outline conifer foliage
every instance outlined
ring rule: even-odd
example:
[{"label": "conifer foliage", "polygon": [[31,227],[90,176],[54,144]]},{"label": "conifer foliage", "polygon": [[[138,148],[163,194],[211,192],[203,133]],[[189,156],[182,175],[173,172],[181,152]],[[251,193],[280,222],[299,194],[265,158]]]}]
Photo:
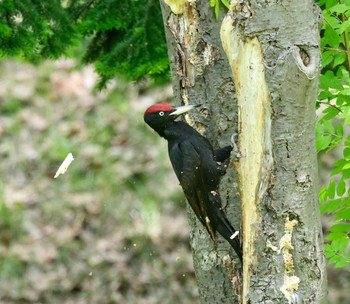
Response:
[{"label": "conifer foliage", "polygon": [[33,60],[37,60],[41,57],[47,58],[60,56],[65,50],[67,46],[72,44],[77,33],[74,31],[72,20],[70,20],[67,12],[61,5],[60,1],[56,0],[39,1],[25,0],[2,0],[0,3],[0,56],[3,57],[7,55],[12,56],[19,55],[27,59]]},{"label": "conifer foliage", "polygon": [[83,45],[83,52],[82,59],[83,63],[93,63],[101,78],[101,85],[109,79],[117,75],[121,75],[129,79],[138,79],[145,75],[164,78],[168,73],[168,60],[161,13],[158,0],[131,0],[127,1],[105,0],[73,0],[69,1],[51,0],[1,0],[0,5],[0,57],[11,56],[19,56],[32,61],[38,61],[45,58],[57,58],[63,55],[68,55],[75,46]]}]

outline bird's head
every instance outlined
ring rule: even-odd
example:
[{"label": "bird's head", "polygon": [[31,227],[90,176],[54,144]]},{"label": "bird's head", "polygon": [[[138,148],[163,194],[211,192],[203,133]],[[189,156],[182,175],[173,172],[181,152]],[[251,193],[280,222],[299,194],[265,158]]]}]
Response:
[{"label": "bird's head", "polygon": [[193,109],[201,105],[188,105],[175,108],[168,103],[162,102],[163,103],[158,103],[151,106],[145,111],[144,116],[144,121],[152,128],[163,137],[163,132],[168,125],[181,115],[184,114]]}]

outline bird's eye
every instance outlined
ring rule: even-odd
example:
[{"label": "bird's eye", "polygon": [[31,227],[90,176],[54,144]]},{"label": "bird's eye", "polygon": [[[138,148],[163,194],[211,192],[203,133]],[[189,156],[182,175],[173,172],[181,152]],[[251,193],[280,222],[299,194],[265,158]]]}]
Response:
[{"label": "bird's eye", "polygon": [[164,116],[164,112],[162,111],[160,111],[159,114],[160,116]]}]

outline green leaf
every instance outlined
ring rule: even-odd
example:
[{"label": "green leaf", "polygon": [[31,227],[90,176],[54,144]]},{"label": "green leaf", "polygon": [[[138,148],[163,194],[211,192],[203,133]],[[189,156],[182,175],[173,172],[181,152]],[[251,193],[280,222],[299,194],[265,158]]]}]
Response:
[{"label": "green leaf", "polygon": [[335,264],[339,262],[340,262],[341,258],[341,257],[337,255],[333,255],[329,260],[330,265],[331,264]]},{"label": "green leaf", "polygon": [[326,9],[328,8],[328,9],[334,6],[338,3],[338,0],[327,0],[325,1]]},{"label": "green leaf", "polygon": [[343,170],[348,169],[350,169],[350,162],[349,162],[342,167]]},{"label": "green leaf", "polygon": [[341,21],[336,17],[328,10],[324,10],[326,11],[323,11],[324,19],[326,24],[328,25],[333,29],[338,29],[341,25]]},{"label": "green leaf", "polygon": [[[341,137],[343,137],[344,133],[343,125],[342,124],[338,124],[336,130],[337,135]],[[338,110],[337,111],[339,114]]]},{"label": "green leaf", "polygon": [[336,263],[334,267],[337,268],[342,268],[346,266],[350,263],[350,261],[344,258],[341,259]]},{"label": "green leaf", "polygon": [[344,167],[347,166],[348,162],[344,159],[340,159],[334,163],[335,169],[331,172],[331,176],[333,176],[343,171]]},{"label": "green leaf", "polygon": [[323,67],[324,67],[331,63],[333,60],[335,53],[335,51],[331,50],[330,51],[326,51],[322,53],[322,60],[321,62]]},{"label": "green leaf", "polygon": [[336,182],[335,184],[334,180],[330,180],[330,182],[328,188],[328,198],[330,199],[334,199],[335,195]]},{"label": "green leaf", "polygon": [[342,139],[342,138],[337,136],[337,137],[332,138],[331,142],[328,147],[326,151],[326,153],[328,153],[333,149],[337,147],[341,143]]},{"label": "green leaf", "polygon": [[348,135],[345,140],[345,145],[346,147],[350,147],[350,135]]},{"label": "green leaf", "polygon": [[317,152],[319,152],[328,148],[332,140],[332,136],[328,135],[326,135],[320,134],[322,135],[318,135],[316,139],[316,146]]},{"label": "green leaf", "polygon": [[336,253],[336,252],[330,244],[325,244],[324,246],[326,259],[327,258],[333,257]]},{"label": "green leaf", "polygon": [[[343,107],[348,105],[349,103],[350,105],[350,95],[344,95],[341,93],[339,93],[336,97],[336,105],[340,107]],[[340,112],[339,114],[341,114]]]},{"label": "green leaf", "polygon": [[322,186],[320,190],[319,197],[320,202],[325,202],[327,200],[328,194],[328,189],[326,187]]},{"label": "green leaf", "polygon": [[216,20],[218,20],[219,14],[219,0],[217,0],[215,7],[215,12]]},{"label": "green leaf", "polygon": [[[335,117],[339,114],[339,110],[337,108],[330,106],[323,111],[323,114],[326,114],[324,115],[323,120],[329,121],[330,120]],[[333,125],[329,122],[326,124],[325,122],[325,126],[330,133],[335,133],[335,131]]]},{"label": "green leaf", "polygon": [[344,180],[342,179],[341,179],[338,184],[337,189],[337,195],[341,197],[342,196],[343,196],[346,191],[346,185]]},{"label": "green leaf", "polygon": [[321,41],[321,45],[322,47],[329,46],[333,48],[338,48],[341,43],[342,43],[343,39],[329,24],[325,23],[324,31],[324,35],[322,40]]},{"label": "green leaf", "polygon": [[349,86],[350,86],[350,79],[349,72],[346,66],[342,65],[341,67],[340,65],[336,73],[336,76],[343,81]]},{"label": "green leaf", "polygon": [[343,4],[337,4],[334,6],[329,8],[330,11],[336,13],[343,13],[350,9],[349,8],[347,5]]},{"label": "green leaf", "polygon": [[210,0],[210,7],[214,7],[214,11],[216,18],[216,20],[218,20],[219,12],[219,0]]},{"label": "green leaf", "polygon": [[343,154],[343,155],[345,159],[349,159],[350,157],[350,147],[346,147],[345,149],[344,147]]},{"label": "green leaf", "polygon": [[346,61],[346,54],[344,52],[340,52],[342,53],[337,54],[334,59],[333,67],[335,67],[342,64]]},{"label": "green leaf", "polygon": [[333,71],[328,70],[326,73],[321,75],[320,80],[320,85],[323,89],[327,90],[330,88],[332,88],[340,91],[343,90],[343,87],[339,79],[334,75]]},{"label": "green leaf", "polygon": [[328,213],[327,209],[328,205],[326,204],[320,204],[319,208],[320,206],[320,214],[322,215]]},{"label": "green leaf", "polygon": [[350,19],[347,19],[346,21],[342,23],[339,30],[340,30],[340,34],[341,34],[345,31],[349,30],[350,26]]},{"label": "green leaf", "polygon": [[345,180],[350,178],[350,169],[345,169],[347,170],[343,170],[342,173],[342,178]]},{"label": "green leaf", "polygon": [[[350,125],[350,115],[342,115],[343,118],[344,116],[344,125]],[[343,107],[343,114],[345,112]]]},{"label": "green leaf", "polygon": [[328,107],[322,112],[326,114],[322,119],[322,121],[325,131],[332,135],[335,134],[335,129],[332,123],[329,121],[331,117],[332,118],[336,116],[334,116],[336,109],[335,111],[334,107]]},{"label": "green leaf", "polygon": [[346,208],[337,212],[336,215],[336,220],[339,221],[350,220],[350,208],[348,208],[350,207]]},{"label": "green leaf", "polygon": [[328,99],[326,100],[330,99],[334,99],[334,95],[327,89],[328,90],[321,90],[318,97],[318,100],[321,100],[319,101],[323,100]]},{"label": "green leaf", "polygon": [[350,96],[350,88],[345,88],[341,91],[343,95]]},{"label": "green leaf", "polygon": [[227,9],[230,9],[230,3],[226,0],[221,0],[221,1]]},{"label": "green leaf", "polygon": [[335,212],[339,210],[341,207],[342,199],[336,199],[334,200],[330,200],[327,202],[322,204],[322,213],[326,213],[330,214]]},{"label": "green leaf", "polygon": [[[345,255],[347,250],[349,240],[346,233],[348,232],[340,232],[336,231],[338,232],[332,232],[325,238],[328,240],[332,240],[331,246],[334,251],[339,255]],[[329,228],[331,229],[335,226],[337,226],[341,224],[337,224]]]},{"label": "green leaf", "polygon": [[[329,237],[326,238],[332,240],[336,239],[340,242],[342,240],[344,242],[348,239],[345,233],[349,232],[350,230],[350,224],[342,223],[338,223],[340,224],[336,224],[330,227],[329,230],[332,232]],[[343,234],[344,232],[344,235],[336,235],[334,234],[339,233]],[[345,241],[344,239],[345,237]]]}]

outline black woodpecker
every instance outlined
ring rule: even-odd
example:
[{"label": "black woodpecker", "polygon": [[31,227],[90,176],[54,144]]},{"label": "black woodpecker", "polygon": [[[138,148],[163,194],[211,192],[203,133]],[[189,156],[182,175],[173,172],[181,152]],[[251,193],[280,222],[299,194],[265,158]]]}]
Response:
[{"label": "black woodpecker", "polygon": [[222,209],[221,199],[218,192],[219,184],[221,176],[226,172],[225,166],[229,158],[232,147],[228,146],[222,149],[214,150],[209,141],[189,125],[181,121],[175,121],[176,118],[198,106],[189,105],[176,108],[167,103],[159,103],[149,107],[144,114],[144,121],[162,137],[168,141],[168,152],[174,170],[187,199],[190,205],[198,218],[205,227],[213,240],[215,240],[215,234],[217,230],[231,245],[242,262],[242,252],[240,243],[236,232],[226,217]]}]

